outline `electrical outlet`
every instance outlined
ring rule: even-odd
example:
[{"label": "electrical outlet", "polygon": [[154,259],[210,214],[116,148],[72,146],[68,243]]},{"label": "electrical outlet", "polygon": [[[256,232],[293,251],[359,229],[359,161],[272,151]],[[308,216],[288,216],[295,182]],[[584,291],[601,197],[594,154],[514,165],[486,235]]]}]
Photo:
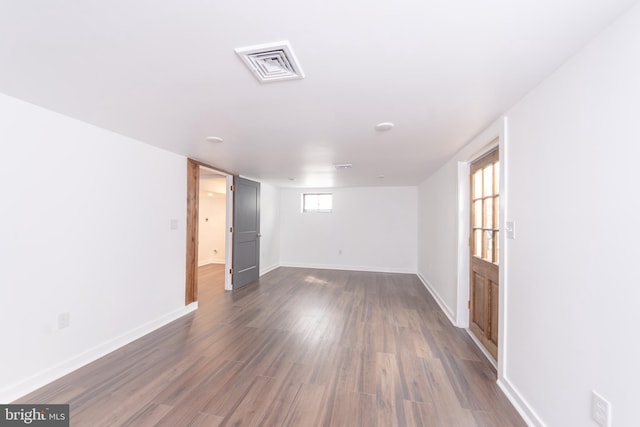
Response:
[{"label": "electrical outlet", "polygon": [[70,313],[68,312],[63,312],[65,313],[60,313],[58,316],[58,330],[66,328],[70,326]]},{"label": "electrical outlet", "polygon": [[611,404],[604,398],[594,391],[592,391],[592,395],[591,414],[594,421],[599,425],[603,427],[611,427]]}]

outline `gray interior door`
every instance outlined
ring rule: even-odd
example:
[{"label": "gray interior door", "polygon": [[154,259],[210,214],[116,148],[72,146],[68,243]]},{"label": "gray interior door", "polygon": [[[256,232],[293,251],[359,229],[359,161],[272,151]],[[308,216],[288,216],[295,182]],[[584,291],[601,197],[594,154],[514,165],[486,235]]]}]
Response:
[{"label": "gray interior door", "polygon": [[260,183],[235,176],[234,180],[233,201],[233,232],[232,277],[232,288],[237,289],[258,279],[259,275],[260,235]]}]

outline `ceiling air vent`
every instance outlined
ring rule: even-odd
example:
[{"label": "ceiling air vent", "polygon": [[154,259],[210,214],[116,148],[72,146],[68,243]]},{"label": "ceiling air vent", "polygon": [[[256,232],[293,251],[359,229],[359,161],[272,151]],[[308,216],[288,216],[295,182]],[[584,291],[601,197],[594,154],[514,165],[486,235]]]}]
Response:
[{"label": "ceiling air vent", "polygon": [[261,82],[270,82],[284,80],[300,79],[304,78],[304,74],[298,62],[288,41],[281,41],[253,46],[238,48],[235,51],[258,79]]},{"label": "ceiling air vent", "polygon": [[339,164],[335,164],[334,166],[337,170],[344,169],[348,169],[352,168],[352,164],[350,163],[341,163]]}]

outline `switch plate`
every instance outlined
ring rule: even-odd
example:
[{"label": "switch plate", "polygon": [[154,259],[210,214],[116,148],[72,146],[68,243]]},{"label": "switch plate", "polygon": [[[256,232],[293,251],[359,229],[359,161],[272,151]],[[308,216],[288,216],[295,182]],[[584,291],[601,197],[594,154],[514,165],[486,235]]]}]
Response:
[{"label": "switch plate", "polygon": [[170,222],[170,229],[173,230],[177,230],[178,228],[178,220],[176,219],[171,219]]},{"label": "switch plate", "polygon": [[611,427],[611,404],[604,398],[594,391],[592,391],[592,395],[591,414],[592,418],[596,423],[602,427]]},{"label": "switch plate", "polygon": [[507,221],[505,227],[506,235],[507,239],[515,239],[515,221]]},{"label": "switch plate", "polygon": [[60,313],[58,316],[58,330],[63,329],[69,327],[70,323],[70,313],[68,312],[63,312],[65,313]]}]

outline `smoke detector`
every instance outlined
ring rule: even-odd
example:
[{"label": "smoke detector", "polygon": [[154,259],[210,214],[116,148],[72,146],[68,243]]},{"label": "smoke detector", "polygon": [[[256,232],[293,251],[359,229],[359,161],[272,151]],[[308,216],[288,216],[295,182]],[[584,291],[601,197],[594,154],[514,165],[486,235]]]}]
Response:
[{"label": "smoke detector", "polygon": [[379,123],[375,126],[375,130],[381,132],[388,131],[394,128],[395,125],[393,123],[389,122],[381,122],[383,123]]},{"label": "smoke detector", "polygon": [[236,53],[247,66],[260,82],[269,82],[285,80],[301,79],[305,77],[303,72],[288,41],[282,41],[234,49]]}]

